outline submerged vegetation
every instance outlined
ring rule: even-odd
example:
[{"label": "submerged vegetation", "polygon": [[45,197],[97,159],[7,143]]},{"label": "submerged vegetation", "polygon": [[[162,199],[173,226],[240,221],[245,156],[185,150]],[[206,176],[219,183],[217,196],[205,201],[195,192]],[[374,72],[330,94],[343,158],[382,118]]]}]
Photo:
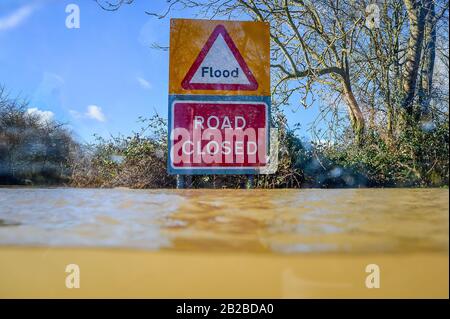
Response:
[{"label": "submerged vegetation", "polygon": [[[280,137],[279,164],[277,173],[268,175],[255,175],[254,186],[259,188],[314,187],[391,187],[448,186],[449,174],[448,154],[449,150],[448,121],[431,128],[420,127],[405,133],[403,139],[394,144],[387,144],[375,131],[371,132],[363,146],[357,144],[350,138],[343,138],[339,143],[303,144],[293,131],[287,129],[281,130]],[[99,138],[96,144],[85,147],[84,156],[73,164],[72,185],[83,187],[91,186],[100,187],[110,187],[123,186],[137,188],[175,187],[176,182],[174,176],[167,175],[167,137],[165,120],[157,116],[142,121],[146,124],[146,129],[129,137],[118,137],[107,140]],[[222,175],[202,176],[190,176],[186,181],[190,187],[241,188],[245,186],[249,177],[236,175],[226,176]]]},{"label": "submerged vegetation", "polygon": [[[167,174],[167,124],[165,119],[157,115],[150,118],[141,118],[142,130],[130,136],[122,136],[106,139],[98,137],[95,143],[82,145],[77,143],[66,126],[51,119],[45,119],[28,111],[26,103],[9,99],[3,92],[0,96],[0,184],[45,185],[60,185],[82,187],[174,188],[176,184],[175,177]],[[274,116],[274,122],[278,124],[280,144],[278,169],[275,174],[255,176],[253,185],[258,188],[347,187],[444,186],[448,186],[449,174],[448,157],[449,151],[448,120],[425,127],[421,126],[404,132],[395,143],[388,144],[375,129],[367,133],[364,144],[356,143],[350,132],[344,133],[337,143],[304,143],[285,124],[285,119],[281,112]],[[218,175],[204,176],[198,175],[186,178],[186,183],[192,188],[241,188],[245,187],[249,177],[240,175]]]},{"label": "submerged vegetation", "polygon": [[8,96],[5,89],[0,86],[0,184],[7,185],[55,184],[70,183],[72,171],[72,163],[79,152],[79,145],[75,141],[69,129],[64,125],[33,111],[35,109],[29,107],[28,103],[19,99],[13,99]]},{"label": "submerged vegetation", "polygon": [[[170,3],[168,11],[161,15],[148,13],[163,19],[173,10],[196,10],[205,17],[227,19],[236,17],[269,22],[271,29],[272,120],[279,133],[279,164],[276,174],[254,176],[254,186],[264,188],[301,187],[406,187],[449,186],[449,94],[448,1],[418,0],[385,0],[367,6],[364,1],[345,0],[295,1],[234,0],[230,1],[194,1],[177,0]],[[65,126],[52,120],[45,121],[27,111],[27,104],[9,98],[0,90],[0,183],[62,183],[79,187],[110,187],[123,186],[141,188],[175,187],[175,177],[167,174],[167,121],[159,116],[140,119],[143,129],[131,136],[120,136],[107,139],[100,138],[92,145],[78,145]],[[285,111],[299,106],[320,108],[318,121],[310,127],[314,142],[305,142],[286,124]],[[192,187],[245,187],[247,176],[191,176],[186,182]],[[105,2],[97,0],[103,9],[111,11],[120,10],[122,5],[132,5],[133,0]]]}]

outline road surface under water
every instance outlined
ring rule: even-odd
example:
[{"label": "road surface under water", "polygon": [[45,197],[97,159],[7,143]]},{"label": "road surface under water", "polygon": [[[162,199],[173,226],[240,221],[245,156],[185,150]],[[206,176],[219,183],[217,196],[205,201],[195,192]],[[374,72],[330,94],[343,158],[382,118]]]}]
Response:
[{"label": "road surface under water", "polygon": [[[284,298],[345,297],[448,297],[449,191],[440,189],[238,190],[171,190],[2,188],[0,192],[0,297],[280,297]],[[80,268],[81,288],[67,290],[65,267],[69,264],[77,264]],[[375,263],[380,269],[380,288],[366,288],[366,266]]]}]

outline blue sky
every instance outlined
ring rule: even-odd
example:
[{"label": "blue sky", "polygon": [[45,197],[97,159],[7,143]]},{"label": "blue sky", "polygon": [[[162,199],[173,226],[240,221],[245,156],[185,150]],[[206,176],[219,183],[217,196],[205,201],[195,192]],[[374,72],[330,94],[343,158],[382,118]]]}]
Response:
[{"label": "blue sky", "polygon": [[[105,137],[121,133],[126,135],[139,130],[140,125],[137,121],[139,116],[149,117],[157,112],[162,116],[167,117],[168,85],[168,52],[150,48],[152,43],[167,45],[169,41],[169,17],[193,18],[195,13],[186,11],[173,12],[167,19],[157,19],[146,14],[145,11],[162,12],[166,7],[166,0],[138,1],[115,12],[102,11],[93,0],[1,0],[0,5],[0,85],[4,85],[12,96],[20,96],[29,100],[31,108],[50,114],[57,120],[67,123],[77,135],[80,141],[91,142],[95,134]],[[290,126],[300,122],[304,129],[319,113],[316,107],[307,110],[292,107],[285,109]],[[72,3],[80,7],[80,29],[66,29],[66,6]],[[299,134],[308,138],[308,133],[303,129]]]}]

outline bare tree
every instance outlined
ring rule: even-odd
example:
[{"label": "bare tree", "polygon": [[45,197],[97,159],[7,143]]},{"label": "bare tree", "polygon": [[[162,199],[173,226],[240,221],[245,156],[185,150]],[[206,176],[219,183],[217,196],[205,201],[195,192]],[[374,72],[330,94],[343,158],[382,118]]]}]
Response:
[{"label": "bare tree", "polygon": [[[193,9],[201,16],[211,18],[236,18],[249,17],[255,20],[269,22],[271,41],[272,92],[275,106],[292,104],[292,97],[301,96],[300,104],[306,107],[313,105],[318,95],[324,102],[323,95],[335,95],[337,104],[341,100],[346,103],[348,118],[357,141],[362,142],[368,121],[370,127],[386,132],[386,136],[392,140],[398,130],[402,130],[399,119],[402,113],[415,118],[414,125],[422,114],[427,114],[433,94],[433,79],[437,51],[448,60],[448,48],[436,48],[436,44],[449,33],[445,30],[440,35],[436,30],[441,20],[448,20],[448,1],[440,0],[355,0],[168,0],[168,9],[162,13],[146,12],[153,16],[164,18],[173,10]],[[368,8],[376,8],[379,20],[374,26],[367,23]],[[117,9],[123,1],[118,1],[113,7]],[[332,112],[335,105],[328,105]]]}]

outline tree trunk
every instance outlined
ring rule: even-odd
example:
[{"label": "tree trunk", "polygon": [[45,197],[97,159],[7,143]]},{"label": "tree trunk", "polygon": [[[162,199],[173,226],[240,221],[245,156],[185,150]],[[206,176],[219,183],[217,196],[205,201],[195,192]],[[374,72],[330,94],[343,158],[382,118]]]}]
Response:
[{"label": "tree trunk", "polygon": [[344,97],[347,103],[349,115],[351,122],[356,138],[358,144],[361,144],[364,133],[365,125],[365,121],[363,115],[354,95],[351,86],[349,79],[347,77],[343,79],[343,91]]},{"label": "tree trunk", "polygon": [[423,63],[421,73],[421,80],[419,90],[419,102],[421,109],[421,116],[426,116],[429,112],[429,106],[431,98],[432,90],[434,67],[435,63],[436,49],[436,41],[435,10],[435,6],[432,0],[428,8],[425,23],[425,33]]},{"label": "tree trunk", "polygon": [[422,50],[425,25],[425,19],[426,11],[423,5],[434,0],[403,0],[408,14],[410,34],[404,71],[403,92],[404,97],[402,103],[407,115],[412,116],[414,112],[413,102],[415,94],[417,78],[420,64],[420,59]]}]

